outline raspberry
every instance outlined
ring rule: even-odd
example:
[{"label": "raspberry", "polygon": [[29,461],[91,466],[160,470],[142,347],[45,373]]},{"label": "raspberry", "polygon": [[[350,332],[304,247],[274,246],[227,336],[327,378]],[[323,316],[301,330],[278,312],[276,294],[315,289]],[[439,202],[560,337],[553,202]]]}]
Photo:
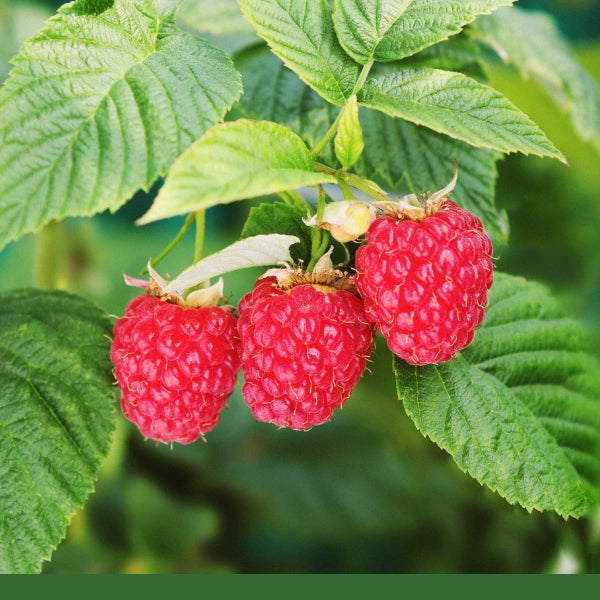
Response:
[{"label": "raspberry", "polygon": [[189,444],[212,429],[220,419],[220,414],[235,386],[240,364],[238,353],[237,316],[220,306],[189,307],[163,300],[153,295],[145,294],[136,297],[129,302],[124,315],[115,322],[111,354],[116,379],[121,391],[121,408],[124,416],[137,425],[142,434],[159,442]]},{"label": "raspberry", "polygon": [[493,281],[492,245],[479,218],[446,198],[427,204],[419,217],[403,215],[378,217],[367,230],[366,243],[357,249],[355,283],[365,303],[365,313],[385,338],[391,351],[409,363],[417,365],[446,362],[472,342],[475,328],[484,320],[488,291]]},{"label": "raspberry", "polygon": [[371,352],[373,331],[364,314],[362,301],[348,289],[340,289],[330,282],[324,284],[311,281],[310,274],[301,275],[297,270],[286,283],[285,277],[265,276],[256,282],[253,290],[242,298],[238,307],[239,314],[238,327],[242,347],[241,356],[244,379],[242,394],[252,413],[257,420],[296,430],[305,430],[330,420],[335,409],[343,407],[366,367],[366,361]]}]

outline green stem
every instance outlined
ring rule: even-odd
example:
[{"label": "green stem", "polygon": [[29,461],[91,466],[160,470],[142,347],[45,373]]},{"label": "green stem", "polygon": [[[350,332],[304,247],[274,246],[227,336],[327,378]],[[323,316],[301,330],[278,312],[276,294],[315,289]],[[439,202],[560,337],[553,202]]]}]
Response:
[{"label": "green stem", "polygon": [[374,63],[374,58],[371,58],[363,67],[361,72],[353,88],[352,95],[356,95],[363,86]]},{"label": "green stem", "polygon": [[[311,151],[311,155],[315,160],[327,145],[333,138],[336,134],[339,127],[339,124],[344,111],[345,105],[338,114],[334,122],[324,136],[315,146]],[[364,84],[371,69],[374,63],[374,59],[372,59],[364,65],[360,74],[355,83],[351,96],[357,94]]]},{"label": "green stem", "polygon": [[351,190],[349,185],[342,179],[338,179],[338,184],[343,193],[343,196],[344,200],[354,200],[356,199]]},{"label": "green stem", "polygon": [[[177,234],[169,244],[161,251],[157,257],[151,260],[151,265],[155,266],[161,261],[177,246],[193,223],[195,215],[191,212],[186,218],[183,225]],[[147,273],[147,268],[144,268],[141,272],[142,276]]]},{"label": "green stem", "polygon": [[205,227],[205,210],[199,210],[195,212],[196,232],[194,251],[194,264],[198,262],[203,256],[204,249]]},{"label": "green stem", "polygon": [[295,190],[285,190],[287,191],[280,192],[279,195],[285,203],[291,206],[296,206],[305,210],[312,214],[313,210],[309,202],[300,194]]},{"label": "green stem", "polygon": [[358,175],[351,173],[339,171],[320,163],[315,163],[315,169],[320,172],[326,173],[335,176],[339,181],[359,190],[368,195],[377,201],[389,202],[393,199],[374,182],[363,178]]},{"label": "green stem", "polygon": [[[312,271],[316,263],[326,250],[329,243],[329,233],[316,226],[312,228],[311,247],[311,259],[307,267],[308,272]],[[319,184],[318,189],[319,194],[316,215],[317,221],[321,220],[322,218],[326,203],[326,193],[322,186]]]},{"label": "green stem", "polygon": [[315,160],[327,145],[333,138],[337,132],[341,118],[343,114],[344,109],[342,108],[335,120],[329,129],[321,140],[316,145],[311,151],[311,155]]}]

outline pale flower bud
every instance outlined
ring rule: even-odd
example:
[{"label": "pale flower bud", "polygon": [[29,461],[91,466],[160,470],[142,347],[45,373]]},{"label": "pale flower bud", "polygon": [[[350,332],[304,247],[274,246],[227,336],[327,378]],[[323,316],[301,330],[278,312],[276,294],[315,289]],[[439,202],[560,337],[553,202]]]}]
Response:
[{"label": "pale flower bud", "polygon": [[334,239],[343,243],[351,241],[366,233],[369,226],[375,216],[375,210],[369,205],[360,201],[336,201],[326,205],[322,218],[319,224],[321,228],[328,230]]}]

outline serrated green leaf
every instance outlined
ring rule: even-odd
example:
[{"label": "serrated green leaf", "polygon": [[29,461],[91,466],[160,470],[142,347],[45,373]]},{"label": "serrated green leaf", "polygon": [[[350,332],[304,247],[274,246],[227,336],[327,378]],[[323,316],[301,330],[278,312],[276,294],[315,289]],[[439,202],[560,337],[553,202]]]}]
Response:
[{"label": "serrated green leaf", "polygon": [[291,235],[284,235],[274,234],[252,236],[238,241],[226,247],[222,250],[206,257],[185,270],[163,288],[163,293],[171,293],[180,294],[193,287],[208,281],[212,278],[237,270],[260,266],[271,266],[291,262],[290,247],[300,241],[298,237]]},{"label": "serrated green leaf", "polygon": [[545,288],[518,278],[497,273],[491,295],[486,321],[476,334],[473,344],[451,362],[423,367],[410,367],[398,358],[394,362],[398,391],[407,411],[420,431],[450,453],[459,467],[512,503],[519,504],[528,510],[553,511],[567,518],[584,516],[597,503],[600,479],[600,371],[597,361],[589,352],[589,340],[579,324],[564,316]]},{"label": "serrated green leaf", "polygon": [[461,31],[464,26],[470,23],[479,15],[488,13],[501,6],[512,5],[513,0],[415,0],[408,2],[401,0],[335,0],[336,9],[334,15],[336,31],[345,50],[359,63],[365,64],[371,60],[386,62],[398,60],[412,55],[427,47],[447,39]]},{"label": "serrated green leaf", "polygon": [[346,52],[360,64],[366,64],[379,56],[378,47],[382,43],[412,2],[411,0],[335,0],[335,8],[333,16],[334,25],[339,41]]},{"label": "serrated green leaf", "polygon": [[308,218],[308,211],[303,210],[300,206],[287,204],[280,202],[263,203],[250,209],[248,218],[241,233],[242,239],[258,235],[277,233],[298,237],[299,242],[290,247],[290,254],[294,262],[302,260],[308,265],[311,251],[311,228],[303,223],[303,219]]},{"label": "serrated green leaf", "polygon": [[257,32],[292,71],[324,98],[333,104],[344,105],[351,95],[359,72],[359,67],[341,48],[333,30],[331,10],[326,0],[238,0],[245,16]]},{"label": "serrated green leaf", "polygon": [[460,73],[425,68],[421,69],[406,69],[369,79],[358,94],[359,104],[382,111],[390,116],[402,118],[473,145],[507,153],[514,152],[557,158],[564,161],[564,157],[533,122],[504,96],[492,88]]},{"label": "serrated green leaf", "polygon": [[337,133],[334,142],[335,153],[344,170],[348,170],[359,158],[364,148],[362,132],[359,120],[357,97],[353,95],[343,109],[340,118]]},{"label": "serrated green leaf", "polygon": [[290,130],[273,122],[240,119],[214,126],[175,161],[163,186],[150,209],[138,220],[140,224],[187,213],[212,206],[322,183],[336,183],[335,177],[315,172],[313,160],[308,149],[302,140]]},{"label": "serrated green leaf", "polygon": [[502,154],[490,150],[478,148],[399,119],[394,119],[378,111],[364,110],[361,116],[366,147],[356,167],[357,171],[367,177],[380,179],[382,184],[402,193],[410,192],[419,195],[430,193],[443,188],[452,178],[456,161],[458,168],[458,179],[452,194],[457,203],[480,217],[487,231],[495,240],[506,242],[508,234],[507,216],[497,210],[494,202],[497,173],[496,164]]},{"label": "serrated green leaf", "polygon": [[531,77],[542,85],[556,104],[568,114],[572,123],[581,139],[593,143],[596,148],[600,150],[600,87],[593,77],[579,62],[552,18],[548,13],[536,11],[526,11],[515,8],[510,10],[502,10],[477,22],[474,30],[481,40],[494,49],[505,63],[514,65],[525,79]]},{"label": "serrated green leaf", "polygon": [[0,530],[0,573],[37,573],[64,536],[71,517],[83,504],[93,489],[99,466],[109,450],[115,419],[112,367],[109,357],[111,324],[99,308],[84,299],[59,291],[17,290],[0,295],[0,367],[2,383],[0,394],[0,511],[2,515]]},{"label": "serrated green leaf", "polygon": [[73,216],[88,216],[106,209],[116,210],[140,188],[148,189],[158,176],[164,174],[174,159],[209,127],[221,120],[242,91],[239,77],[227,55],[200,39],[176,29],[173,23],[172,5],[148,0],[116,1],[100,14],[85,14],[82,5],[64,5],[38,34],[24,44],[0,93],[0,246],[53,220]]}]

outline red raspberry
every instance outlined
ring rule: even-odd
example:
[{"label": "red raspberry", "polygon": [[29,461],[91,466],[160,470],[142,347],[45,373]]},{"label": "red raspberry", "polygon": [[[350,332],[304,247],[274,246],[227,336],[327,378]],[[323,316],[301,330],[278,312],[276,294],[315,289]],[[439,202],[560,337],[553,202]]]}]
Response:
[{"label": "red raspberry", "polygon": [[240,364],[238,353],[237,317],[220,306],[188,307],[162,300],[156,296],[145,294],[133,298],[126,307],[125,314],[115,322],[111,354],[115,374],[121,393],[121,406],[124,416],[137,425],[142,434],[159,442],[189,444],[213,428],[220,419],[220,414],[235,386]]},{"label": "red raspberry", "polygon": [[419,221],[404,216],[383,216],[376,219],[367,232],[366,243],[356,251],[356,285],[365,302],[365,313],[387,340],[390,350],[411,364],[420,365],[447,361],[472,342],[475,328],[484,320],[488,291],[493,281],[492,245],[478,217],[459,207],[453,201],[446,199],[426,206]]},{"label": "red raspberry", "polygon": [[275,277],[266,276],[256,282],[253,290],[240,300],[238,326],[242,347],[242,368],[245,382],[242,388],[243,397],[257,420],[296,430],[304,430],[330,420],[334,409],[343,407],[363,372],[372,347],[373,329],[365,317],[362,302],[355,293],[328,285],[298,281],[285,285]]}]

